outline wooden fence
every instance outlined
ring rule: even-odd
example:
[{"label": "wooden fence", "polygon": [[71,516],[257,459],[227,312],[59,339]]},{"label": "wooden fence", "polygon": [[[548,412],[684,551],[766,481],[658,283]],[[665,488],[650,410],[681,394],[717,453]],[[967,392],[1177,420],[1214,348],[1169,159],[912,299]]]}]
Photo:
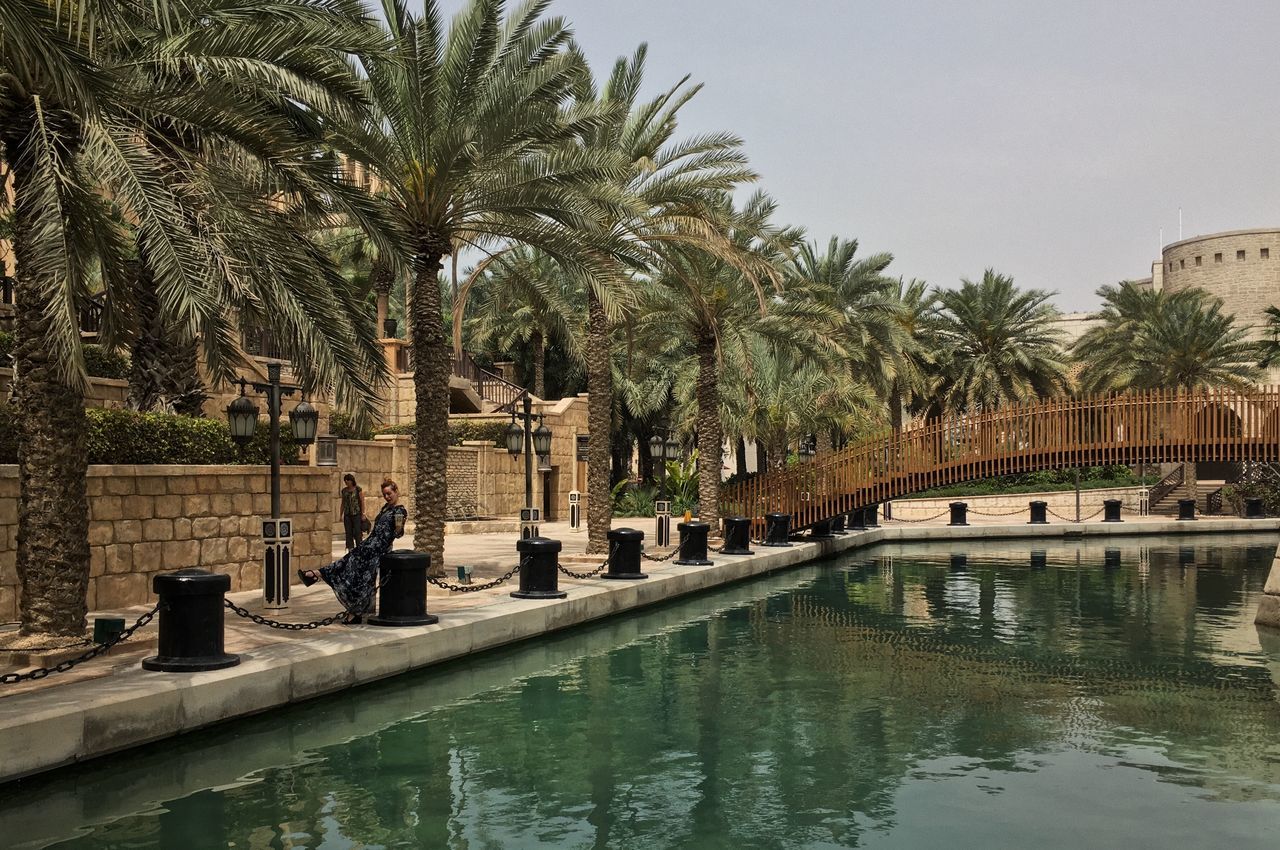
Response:
[{"label": "wooden fence", "polygon": [[802,529],[842,513],[936,487],[1032,471],[1097,465],[1213,461],[1280,462],[1280,388],[1266,387],[1244,392],[1220,390],[1194,392],[1154,391],[1048,401],[941,419],[896,434],[888,433],[817,457],[787,470],[768,473],[722,488],[721,514],[753,517],[759,526],[766,512],[790,513],[793,529]]}]

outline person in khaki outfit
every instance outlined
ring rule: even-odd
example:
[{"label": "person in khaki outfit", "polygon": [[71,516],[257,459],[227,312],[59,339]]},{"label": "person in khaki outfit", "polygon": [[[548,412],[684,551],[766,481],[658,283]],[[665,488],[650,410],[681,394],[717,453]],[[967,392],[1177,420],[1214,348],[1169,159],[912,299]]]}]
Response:
[{"label": "person in khaki outfit", "polygon": [[361,542],[365,530],[366,518],[363,492],[352,474],[346,474],[343,479],[344,485],[340,491],[341,509],[346,539],[345,543],[346,549],[350,551]]}]

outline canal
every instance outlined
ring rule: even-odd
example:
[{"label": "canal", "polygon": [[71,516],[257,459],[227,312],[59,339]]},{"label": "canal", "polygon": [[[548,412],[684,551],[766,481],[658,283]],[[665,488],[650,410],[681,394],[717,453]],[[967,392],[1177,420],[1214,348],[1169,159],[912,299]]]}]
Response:
[{"label": "canal", "polygon": [[211,730],[6,786],[0,792],[0,843],[10,847],[109,848],[351,848],[394,847],[513,848],[1170,847],[1274,848],[1280,821],[1280,635],[1260,634],[1251,620],[1278,541],[1255,535],[1098,542],[972,542],[881,546]]}]

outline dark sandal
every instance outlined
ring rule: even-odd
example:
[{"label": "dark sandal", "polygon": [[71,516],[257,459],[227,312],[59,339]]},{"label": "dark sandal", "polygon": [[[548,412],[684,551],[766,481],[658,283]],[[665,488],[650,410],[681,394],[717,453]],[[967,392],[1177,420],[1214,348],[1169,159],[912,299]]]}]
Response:
[{"label": "dark sandal", "polygon": [[319,576],[312,570],[300,569],[296,572],[304,586],[309,587],[314,584],[319,580]]}]

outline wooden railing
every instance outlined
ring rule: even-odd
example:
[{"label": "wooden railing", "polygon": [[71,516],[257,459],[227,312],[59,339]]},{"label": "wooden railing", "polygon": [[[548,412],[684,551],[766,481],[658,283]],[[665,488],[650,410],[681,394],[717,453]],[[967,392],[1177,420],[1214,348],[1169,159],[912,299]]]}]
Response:
[{"label": "wooden railing", "polygon": [[1185,474],[1184,467],[1180,465],[1151,487],[1148,495],[1150,508],[1154,508],[1175,490],[1182,486],[1185,480]]},{"label": "wooden railing", "polygon": [[453,366],[453,374],[471,381],[479,395],[497,405],[496,411],[509,412],[514,409],[515,403],[522,398],[526,390],[479,366],[468,352],[464,351],[454,357]]},{"label": "wooden railing", "polygon": [[1116,464],[1280,461],[1280,389],[1269,387],[1242,393],[1228,390],[1196,392],[1158,391],[1046,401],[939,420],[896,434],[888,433],[815,458],[790,469],[763,474],[722,489],[721,514],[753,517],[759,533],[765,512],[790,513],[793,529],[802,529],[845,512],[939,486],[1039,470]]}]

